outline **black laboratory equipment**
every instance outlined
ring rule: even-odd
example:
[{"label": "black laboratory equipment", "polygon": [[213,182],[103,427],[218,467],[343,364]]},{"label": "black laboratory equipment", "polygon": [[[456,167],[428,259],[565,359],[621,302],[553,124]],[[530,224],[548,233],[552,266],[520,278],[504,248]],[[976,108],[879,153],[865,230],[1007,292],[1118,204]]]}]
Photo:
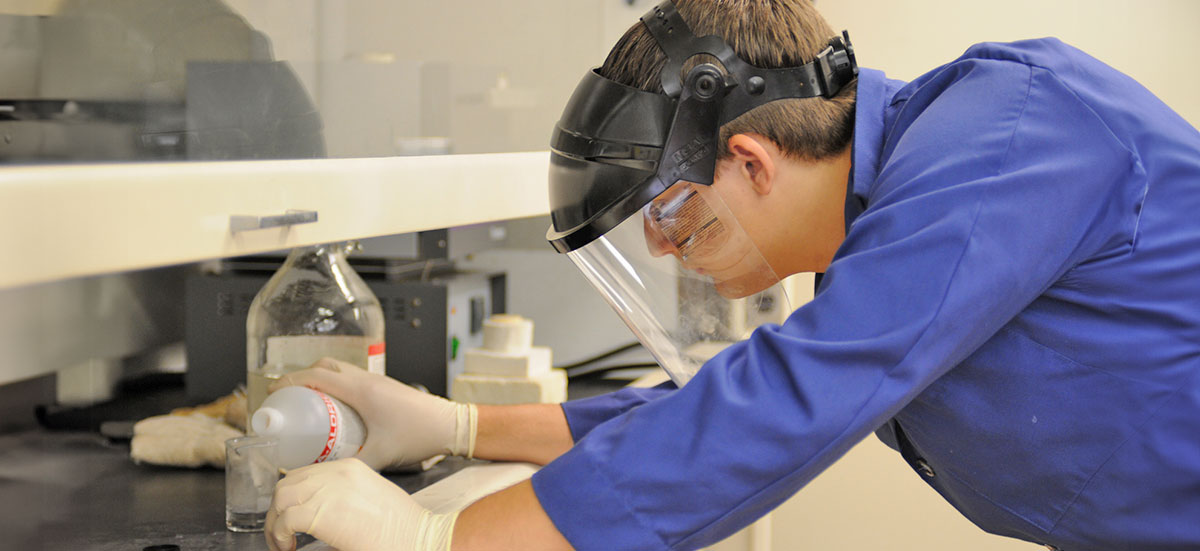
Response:
[{"label": "black laboratory equipment", "polygon": [[[505,274],[461,270],[445,255],[451,231],[437,230],[416,234],[416,252],[414,256],[380,255],[352,254],[347,259],[379,299],[385,315],[386,373],[393,378],[428,389],[431,393],[446,396],[452,378],[463,371],[463,350],[482,346],[482,322],[488,315],[505,312],[506,285]],[[223,260],[217,273],[195,273],[186,281],[185,336],[188,369],[185,378],[188,397],[199,400],[210,399],[227,394],[246,379],[246,315],[255,295],[281,264],[284,256],[261,255]]]}]

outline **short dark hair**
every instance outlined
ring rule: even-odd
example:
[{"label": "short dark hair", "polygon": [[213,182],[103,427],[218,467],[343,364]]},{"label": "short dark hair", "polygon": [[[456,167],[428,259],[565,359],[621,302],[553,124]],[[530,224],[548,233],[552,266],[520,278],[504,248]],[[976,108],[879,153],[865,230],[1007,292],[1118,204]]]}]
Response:
[{"label": "short dark hair", "polygon": [[[674,0],[677,9],[696,36],[716,35],[724,39],[744,61],[761,68],[776,68],[802,65],[814,59],[836,34],[808,0]],[[857,79],[853,79],[833,98],[798,98],[775,101],[750,110],[721,128],[718,158],[728,158],[728,139],[738,133],[755,133],[770,139],[787,155],[810,160],[821,160],[843,152],[852,140]],[[613,47],[600,69],[600,74],[619,83],[648,91],[662,92],[659,76],[667,58],[641,22],[631,27]],[[700,61],[695,60],[684,66],[685,71]]]}]

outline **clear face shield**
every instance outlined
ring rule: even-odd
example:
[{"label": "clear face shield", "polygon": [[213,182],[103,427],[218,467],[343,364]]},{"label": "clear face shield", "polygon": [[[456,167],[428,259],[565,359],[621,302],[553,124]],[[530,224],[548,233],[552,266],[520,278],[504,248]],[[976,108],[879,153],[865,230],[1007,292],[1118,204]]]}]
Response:
[{"label": "clear face shield", "polygon": [[[739,58],[729,45],[716,36],[695,37],[670,0],[666,0],[640,19],[667,57],[660,75],[663,93],[640,90],[612,81],[593,71],[585,75],[568,102],[552,136],[549,181],[552,225],[546,237],[554,248],[570,257],[679,386],[687,382],[707,359],[726,344],[746,337],[761,322],[779,322],[792,310],[777,276],[712,184],[714,175],[719,127],[755,107],[784,98],[832,97],[858,73],[848,35],[833,38],[815,60],[801,66],[769,69],[754,67]],[[700,63],[683,74],[684,62],[702,53],[716,59],[718,64]]]},{"label": "clear face shield", "polygon": [[792,309],[778,278],[716,191],[710,187],[680,181],[602,236],[583,247],[566,253],[642,342],[678,386],[686,383],[709,357],[729,343],[745,338],[761,322],[778,322]]}]

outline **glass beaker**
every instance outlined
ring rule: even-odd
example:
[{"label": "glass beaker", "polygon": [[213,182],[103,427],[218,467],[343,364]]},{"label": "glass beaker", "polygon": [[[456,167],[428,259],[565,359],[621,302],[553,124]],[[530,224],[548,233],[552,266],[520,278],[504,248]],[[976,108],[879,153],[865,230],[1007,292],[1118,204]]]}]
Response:
[{"label": "glass beaker", "polygon": [[273,437],[243,436],[225,440],[226,459],[225,486],[226,490],[225,511],[226,526],[229,530],[237,532],[255,532],[263,530],[267,514],[279,476],[277,439]]}]

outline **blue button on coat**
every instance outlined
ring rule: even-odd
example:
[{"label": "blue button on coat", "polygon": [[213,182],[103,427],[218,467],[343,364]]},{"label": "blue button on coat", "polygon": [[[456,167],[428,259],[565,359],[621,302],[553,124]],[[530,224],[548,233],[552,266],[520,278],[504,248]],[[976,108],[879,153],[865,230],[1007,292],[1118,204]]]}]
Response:
[{"label": "blue button on coat", "polygon": [[987,531],[1071,550],[1200,550],[1200,133],[1131,79],[1055,39],[983,45],[906,85],[867,69],[859,76],[852,172],[847,202],[847,235],[811,302],[795,311],[782,326],[767,326],[712,359],[685,388],[631,391],[563,404],[576,446],[533,477],[535,492],[554,523],[578,549],[694,549],[719,541],[779,505],[874,430],[908,462],[937,474],[922,478],[967,517]]}]

